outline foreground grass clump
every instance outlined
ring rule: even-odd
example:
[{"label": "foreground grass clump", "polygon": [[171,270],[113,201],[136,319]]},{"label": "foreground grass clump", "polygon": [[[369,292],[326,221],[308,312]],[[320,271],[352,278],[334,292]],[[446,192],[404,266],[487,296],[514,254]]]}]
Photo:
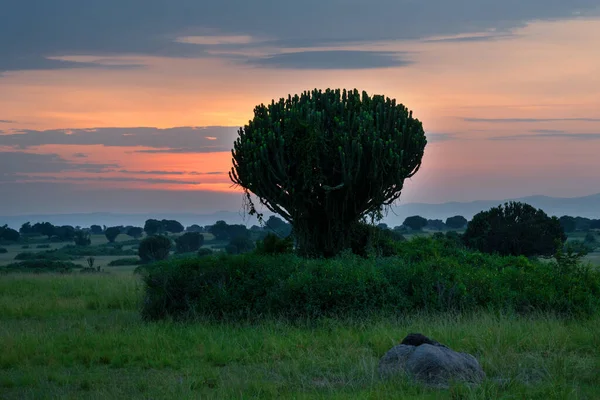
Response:
[{"label": "foreground grass clump", "polygon": [[558,262],[540,262],[521,257],[504,257],[473,252],[460,248],[450,239],[440,240],[418,238],[411,241],[397,243],[399,256],[366,259],[351,255],[331,259],[306,260],[293,255],[276,255],[266,256],[254,254],[233,256],[226,255],[165,261],[148,267],[144,276],[146,290],[142,312],[144,319],[155,320],[167,317],[182,319],[206,316],[217,318],[251,318],[268,316],[298,318],[312,318],[338,316],[362,316],[374,313],[391,315],[423,311],[471,311],[481,309],[514,312],[546,311],[574,315],[596,313],[600,306],[600,272],[589,268],[566,256]]},{"label": "foreground grass clump", "polygon": [[[141,282],[131,274],[91,275],[11,275],[0,278],[0,399],[70,398],[99,399],[227,399],[231,398],[358,399],[600,399],[600,334],[600,319],[596,316],[584,320],[562,319],[548,313],[533,313],[525,317],[512,314],[487,312],[445,314],[412,312],[390,319],[374,313],[366,319],[338,318],[291,322],[278,319],[264,319],[257,323],[202,320],[185,324],[164,321],[149,324],[139,318],[138,306],[143,294]],[[487,375],[487,380],[479,387],[456,386],[442,391],[420,387],[402,379],[379,379],[377,372],[378,359],[409,332],[422,332],[457,350],[475,354]]]}]

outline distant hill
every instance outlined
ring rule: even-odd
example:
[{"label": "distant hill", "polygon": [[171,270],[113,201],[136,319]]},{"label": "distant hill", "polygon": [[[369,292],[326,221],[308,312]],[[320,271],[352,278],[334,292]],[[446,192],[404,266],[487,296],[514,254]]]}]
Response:
[{"label": "distant hill", "polygon": [[[384,220],[389,226],[401,225],[406,217],[414,215],[419,215],[429,219],[445,219],[450,216],[461,215],[470,220],[477,213],[511,200],[524,202],[541,209],[550,215],[560,216],[565,215],[578,216],[596,219],[600,217],[600,193],[594,195],[571,198],[563,198],[543,196],[532,196],[514,199],[490,201],[456,202],[450,202],[438,204],[416,203],[410,203],[399,205],[390,210]],[[0,225],[7,224],[11,227],[18,229],[22,224],[28,221],[33,223],[47,221],[57,225],[67,225],[88,227],[93,224],[110,226],[119,225],[127,225],[142,226],[148,218],[163,219],[174,219],[179,221],[185,226],[196,224],[203,226],[212,224],[219,219],[231,224],[244,224],[250,226],[258,223],[257,219],[241,212],[223,211],[214,213],[205,214],[167,212],[150,214],[146,213],[135,214],[129,213],[125,214],[104,212],[90,213],[24,215],[12,216],[0,216]],[[264,218],[269,218],[267,213]]]}]

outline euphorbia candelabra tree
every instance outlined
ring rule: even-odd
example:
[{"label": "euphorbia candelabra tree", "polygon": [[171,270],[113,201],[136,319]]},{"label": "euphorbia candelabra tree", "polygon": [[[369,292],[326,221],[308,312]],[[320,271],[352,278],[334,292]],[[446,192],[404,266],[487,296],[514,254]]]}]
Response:
[{"label": "euphorbia candelabra tree", "polygon": [[362,217],[376,213],[399,198],[405,179],[413,176],[420,167],[426,141],[422,125],[405,106],[381,95],[370,96],[365,92],[326,89],[308,92],[271,102],[268,106],[261,104],[254,109],[254,119],[242,128],[232,150],[233,162],[230,179],[243,188],[252,214],[257,213],[249,193],[256,195],[262,204],[291,223],[301,253],[310,256],[332,256],[349,246],[353,229]]}]

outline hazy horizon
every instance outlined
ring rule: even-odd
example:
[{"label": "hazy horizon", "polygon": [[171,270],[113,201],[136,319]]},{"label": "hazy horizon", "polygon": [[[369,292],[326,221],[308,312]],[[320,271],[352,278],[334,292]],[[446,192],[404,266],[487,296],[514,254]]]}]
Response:
[{"label": "hazy horizon", "polygon": [[0,30],[0,215],[77,213],[99,211],[130,213],[132,209],[144,213],[175,211],[204,213],[241,210],[241,197],[226,176],[231,166],[230,150],[238,129],[249,121],[256,105],[314,88],[354,88],[388,96],[406,105],[423,123],[428,140],[421,170],[405,186],[400,203],[437,203],[520,198],[530,196],[577,197],[600,193],[600,53],[592,51],[600,46],[600,2],[592,0],[504,2],[466,0],[454,1],[324,1],[283,4],[259,0],[251,4],[237,0],[202,4],[178,0],[108,0],[91,6],[68,0],[56,0],[49,4],[11,3],[2,9],[7,17]]}]

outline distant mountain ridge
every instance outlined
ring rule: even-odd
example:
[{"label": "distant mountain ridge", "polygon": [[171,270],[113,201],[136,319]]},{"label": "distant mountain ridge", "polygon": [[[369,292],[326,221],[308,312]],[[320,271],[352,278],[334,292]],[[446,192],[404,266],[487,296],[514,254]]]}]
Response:
[{"label": "distant mountain ridge", "polygon": [[[429,219],[444,219],[456,215],[461,215],[469,219],[479,212],[504,203],[508,201],[518,201],[530,204],[536,208],[540,208],[550,215],[560,216],[565,215],[585,217],[596,219],[600,218],[600,193],[592,195],[570,198],[564,198],[544,196],[539,195],[505,200],[480,200],[469,202],[449,202],[437,204],[423,203],[408,203],[393,207],[384,218],[384,222],[391,226],[401,225],[406,217],[414,215],[419,215]],[[105,212],[62,214],[36,214],[9,216],[0,216],[0,225],[7,224],[11,227],[18,229],[22,224],[28,221],[32,223],[46,221],[58,225],[67,225],[87,227],[93,224],[110,226],[121,225],[143,226],[144,222],[149,218],[160,219],[174,219],[180,221],[185,227],[195,223],[202,226],[214,224],[217,220],[223,220],[231,224],[258,225],[258,219],[238,211],[220,211],[211,214],[169,212],[143,213],[138,214]]]}]

